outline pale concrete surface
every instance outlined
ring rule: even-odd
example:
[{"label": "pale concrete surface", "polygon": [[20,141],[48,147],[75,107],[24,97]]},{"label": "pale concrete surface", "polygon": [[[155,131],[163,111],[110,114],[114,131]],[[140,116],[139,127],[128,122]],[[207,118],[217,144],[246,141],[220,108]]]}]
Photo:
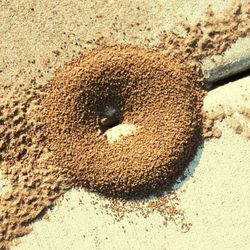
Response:
[{"label": "pale concrete surface", "polygon": [[211,58],[207,58],[203,60],[203,71],[206,76],[210,82],[218,81],[224,78],[243,71],[250,69],[250,36],[244,38],[239,38],[225,53],[225,54],[220,56],[216,55]]},{"label": "pale concrete surface", "polygon": [[[220,125],[223,134],[221,138],[206,141],[203,148],[198,150],[196,157],[190,165],[189,169],[196,167],[192,177],[182,183],[177,191],[180,198],[180,203],[186,214],[187,220],[193,224],[190,230],[184,234],[175,225],[170,224],[166,227],[162,225],[162,218],[156,214],[146,218],[132,214],[119,222],[114,222],[113,216],[108,215],[99,207],[91,203],[93,195],[82,191],[72,190],[66,194],[61,206],[56,206],[53,210],[49,211],[50,221],[43,220],[35,223],[33,233],[22,238],[22,243],[12,249],[19,250],[36,249],[43,250],[51,249],[55,250],[68,249],[72,250],[85,249],[149,249],[157,249],[208,250],[216,249],[241,250],[250,249],[250,216],[249,212],[250,202],[250,170],[250,143],[242,135],[237,135],[227,126],[227,117]],[[250,77],[246,78],[211,91],[205,99],[204,106],[206,110],[212,110],[220,105],[237,109],[241,106],[250,107]],[[249,127],[250,121],[244,120]],[[83,204],[79,204],[79,200],[83,200]]]}]

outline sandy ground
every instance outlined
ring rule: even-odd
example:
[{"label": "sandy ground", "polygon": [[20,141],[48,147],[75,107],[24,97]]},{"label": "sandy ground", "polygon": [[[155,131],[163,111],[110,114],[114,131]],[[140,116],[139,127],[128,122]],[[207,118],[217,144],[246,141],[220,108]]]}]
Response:
[{"label": "sandy ground", "polygon": [[210,58],[204,58],[202,67],[205,75],[206,75],[211,83],[229,76],[240,72],[245,70],[249,70],[250,66],[250,36],[244,38],[239,38],[236,43],[231,46],[231,48],[226,51],[224,55],[217,55]]},{"label": "sandy ground", "polygon": [[[185,181],[178,191],[181,198],[181,206],[185,210],[187,218],[193,225],[188,233],[183,233],[177,230],[175,225],[162,226],[162,218],[157,215],[153,215],[146,219],[132,215],[124,221],[114,223],[112,217],[101,212],[101,209],[91,204],[91,195],[81,191],[73,190],[67,194],[61,205],[49,211],[50,221],[44,220],[34,223],[34,231],[29,235],[24,237],[21,244],[13,249],[163,249],[250,249],[250,230],[248,209],[250,205],[249,164],[250,160],[249,155],[250,147],[249,142],[242,135],[237,135],[229,128],[225,119],[221,125],[223,136],[218,140],[214,139],[206,142],[203,148],[197,152],[197,156],[189,169],[195,169],[193,177]],[[0,45],[0,90],[7,99],[13,85],[22,84],[28,84],[35,79],[36,83],[46,83],[53,73],[55,69],[83,49],[93,47],[93,39],[110,42],[126,42],[144,44],[154,44],[158,42],[159,34],[164,30],[168,31],[183,19],[187,19],[190,23],[194,23],[204,15],[204,11],[210,3],[214,6],[214,11],[218,13],[228,6],[233,1],[201,0],[189,1],[179,0],[165,1],[161,0],[149,1],[70,1],[41,1],[29,0],[9,1],[0,1],[0,32],[1,36]],[[250,92],[250,77],[235,83],[230,84],[210,92],[205,101],[205,106],[208,110],[219,104],[231,106],[250,106],[249,100]],[[204,63],[204,71],[212,72],[211,78],[223,74],[220,67],[231,64],[230,69],[237,71],[245,61],[249,62],[249,38],[239,39],[233,47],[226,52],[225,56],[216,57],[214,62],[208,59]],[[0,180],[0,194],[8,189],[8,185],[4,180]],[[85,204],[79,206],[79,201],[81,197]]]},{"label": "sandy ground", "polygon": [[[208,5],[212,4],[214,10],[217,14],[231,5],[234,0],[225,0],[221,1],[213,0],[193,0],[195,1],[175,0],[168,1],[162,0],[156,0],[152,1],[140,0],[133,1],[127,0],[110,1],[106,0],[100,1],[92,1],[88,0],[75,2],[70,0],[52,1],[21,0],[17,1],[11,1],[5,0],[0,2],[0,18],[1,22],[0,31],[1,36],[0,45],[0,82],[2,86],[12,86],[13,84],[28,83],[34,80],[39,83],[45,83],[51,76],[55,68],[56,68],[85,48],[90,48],[96,46],[95,42],[146,44],[147,45],[157,44],[159,41],[159,35],[164,31],[168,31],[174,28],[177,32],[179,27],[177,24],[181,21],[186,20],[192,24],[203,18]],[[239,46],[241,54],[238,49],[228,51],[228,56],[223,61],[220,56],[216,65],[209,61],[205,64],[204,71],[213,69],[222,64],[227,64],[233,61],[240,62],[242,57],[249,56],[249,44],[247,41],[243,47],[241,42]],[[236,63],[233,68],[238,68]],[[218,73],[213,73],[213,77]]]},{"label": "sandy ground", "polygon": [[[180,197],[180,205],[184,209],[187,220],[193,224],[188,232],[184,233],[175,225],[170,223],[167,227],[163,226],[160,215],[154,214],[147,218],[139,217],[132,213],[119,222],[115,222],[112,216],[106,214],[99,206],[92,203],[94,196],[83,191],[70,190],[62,201],[61,206],[57,206],[49,212],[49,221],[44,220],[34,223],[34,230],[30,235],[23,237],[21,245],[13,248],[17,250],[36,249],[59,249],[69,249],[73,250],[82,249],[185,249],[233,249],[245,250],[250,249],[250,217],[249,213],[250,201],[250,186],[249,182],[250,174],[249,168],[250,156],[250,141],[240,135],[235,134],[233,130],[228,126],[229,118],[225,118],[218,126],[222,131],[222,137],[218,139],[213,139],[206,141],[203,147],[199,149],[194,160],[187,170],[193,174],[178,186],[177,193]],[[238,109],[243,106],[250,107],[250,77],[246,78],[211,91],[205,99],[204,105],[207,110],[211,110],[221,105],[228,108]],[[233,116],[250,127],[250,122],[236,113]],[[79,204],[80,199],[84,204]]]}]

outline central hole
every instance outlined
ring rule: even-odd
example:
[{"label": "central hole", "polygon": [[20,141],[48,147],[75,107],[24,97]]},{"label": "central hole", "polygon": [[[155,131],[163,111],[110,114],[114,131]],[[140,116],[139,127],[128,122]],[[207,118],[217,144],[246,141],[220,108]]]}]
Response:
[{"label": "central hole", "polygon": [[117,110],[110,106],[106,106],[102,115],[102,118],[100,120],[100,129],[102,133],[103,133],[109,129],[114,127],[120,124],[122,120],[121,116]]},{"label": "central hole", "polygon": [[122,117],[117,110],[112,107],[108,106],[106,106],[104,110],[103,116],[100,120],[100,129],[103,136],[110,142],[114,142],[118,140],[122,137],[128,136],[135,133],[136,127],[135,125],[127,124],[122,124]]}]

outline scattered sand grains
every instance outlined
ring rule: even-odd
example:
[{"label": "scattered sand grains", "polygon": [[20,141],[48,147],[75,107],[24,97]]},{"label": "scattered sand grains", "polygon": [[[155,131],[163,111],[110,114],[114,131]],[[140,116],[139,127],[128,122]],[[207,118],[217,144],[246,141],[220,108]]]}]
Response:
[{"label": "scattered sand grains", "polygon": [[[205,112],[203,115],[203,137],[206,138],[220,138],[222,134],[221,129],[217,128],[215,123],[220,123],[225,119],[227,119],[229,127],[233,129],[233,131],[237,134],[242,135],[247,139],[249,139],[249,129],[247,123],[249,119],[249,109],[246,107],[242,107],[238,109],[234,109],[230,107],[225,108],[221,106],[219,106],[213,110],[209,112]],[[247,119],[245,120],[247,121],[242,120],[242,122],[239,121],[239,116],[236,114],[240,114]]]},{"label": "scattered sand grains", "polygon": [[1,109],[1,142],[0,155],[1,171],[6,178],[10,185],[7,191],[0,196],[0,249],[7,249],[12,241],[17,238],[30,232],[31,228],[29,224],[31,222],[45,211],[45,209],[52,205],[54,200],[58,198],[67,188],[66,182],[62,180],[55,167],[52,167],[46,164],[46,159],[48,155],[46,149],[41,146],[43,139],[39,124],[35,124],[32,118],[32,114],[36,108],[39,101],[38,95],[40,93],[31,88],[28,89],[21,86],[17,86],[11,99],[7,100]]},{"label": "scattered sand grains", "polygon": [[180,54],[185,57],[198,61],[206,57],[223,54],[238,38],[247,36],[250,30],[250,1],[246,1],[243,5],[239,0],[237,0],[227,9],[219,15],[215,15],[211,6],[207,9],[205,18],[198,22],[193,27],[184,21],[180,25],[185,29],[185,35],[183,36],[179,35],[175,32],[164,34],[161,36],[163,46],[168,54],[175,55]]},{"label": "scattered sand grains", "polygon": [[231,119],[230,123],[230,127],[234,130],[236,134],[241,134],[243,132],[243,128],[242,124],[238,121],[234,119]]},{"label": "scattered sand grains", "polygon": [[243,116],[249,120],[250,120],[250,108],[245,107],[241,107],[239,111],[239,113],[243,115]]}]

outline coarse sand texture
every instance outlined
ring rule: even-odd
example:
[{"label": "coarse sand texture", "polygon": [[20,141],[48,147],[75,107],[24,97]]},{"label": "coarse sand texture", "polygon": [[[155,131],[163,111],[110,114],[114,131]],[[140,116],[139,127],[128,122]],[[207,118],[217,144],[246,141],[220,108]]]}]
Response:
[{"label": "coarse sand texture", "polygon": [[[11,101],[2,106],[1,117],[2,124],[1,129],[2,140],[0,156],[2,161],[1,170],[8,179],[12,188],[0,197],[0,218],[2,222],[0,236],[2,246],[6,249],[13,240],[30,232],[30,222],[39,215],[43,214],[48,207],[55,204],[56,199],[72,187],[80,187],[103,194],[110,197],[134,198],[144,197],[172,185],[195,155],[196,150],[202,141],[202,104],[204,92],[197,73],[190,66],[181,64],[181,58],[171,59],[159,49],[151,49],[138,46],[113,46],[94,49],[75,58],[56,71],[54,75],[47,85],[34,87],[17,86]],[[125,127],[131,132],[122,132],[123,136],[114,141],[109,140],[111,134]],[[171,219],[176,214],[182,214],[181,210],[175,209],[175,213],[165,199],[161,199],[167,213],[171,210]],[[174,197],[172,203],[178,203]],[[155,204],[148,207],[157,207]]]},{"label": "coarse sand texture", "polygon": [[[196,73],[189,68],[182,65],[179,60],[170,60],[160,51],[132,46],[121,47],[116,46],[104,48],[95,49],[81,56],[56,73],[48,86],[47,95],[42,101],[42,107],[40,121],[44,121],[44,129],[49,147],[53,155],[52,164],[59,166],[66,179],[70,180],[77,186],[84,187],[91,191],[96,191],[109,196],[118,196],[122,197],[134,195],[144,196],[162,187],[171,185],[193,157],[201,140],[200,136],[202,119],[201,106],[202,108],[203,93],[200,82],[198,82]],[[135,133],[110,144],[103,133],[120,124],[132,124],[138,128]]]}]

